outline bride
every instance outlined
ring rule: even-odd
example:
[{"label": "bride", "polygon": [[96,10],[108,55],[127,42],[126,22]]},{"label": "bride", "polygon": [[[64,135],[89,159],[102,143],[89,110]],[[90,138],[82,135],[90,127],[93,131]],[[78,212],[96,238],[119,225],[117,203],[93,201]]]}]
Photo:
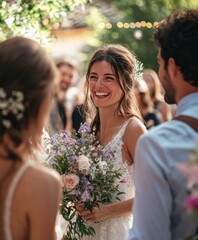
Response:
[{"label": "bride", "polygon": [[134,55],[121,45],[111,45],[97,51],[93,56],[89,64],[86,76],[86,85],[87,89],[85,107],[87,116],[91,121],[91,126],[96,129],[96,133],[100,143],[104,148],[111,148],[115,153],[115,158],[113,164],[115,170],[122,167],[124,173],[123,176],[124,181],[121,182],[119,187],[121,191],[125,193],[121,195],[121,201],[115,200],[110,204],[101,205],[100,208],[96,208],[91,212],[78,208],[79,212],[90,224],[94,229],[96,233],[94,237],[84,237],[83,240],[91,239],[102,240],[126,240],[128,236],[128,232],[132,224],[132,206],[134,195],[133,170],[135,148],[138,139],[146,130],[139,112],[136,102],[134,92],[134,87],[135,82],[140,75],[138,72],[138,63]]}]

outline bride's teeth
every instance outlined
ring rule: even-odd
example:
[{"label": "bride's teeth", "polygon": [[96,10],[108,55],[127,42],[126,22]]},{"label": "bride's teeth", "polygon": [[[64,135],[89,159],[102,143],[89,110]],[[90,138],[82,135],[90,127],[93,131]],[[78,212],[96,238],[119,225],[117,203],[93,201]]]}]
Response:
[{"label": "bride's teeth", "polygon": [[107,96],[109,94],[107,93],[96,93],[97,96]]}]

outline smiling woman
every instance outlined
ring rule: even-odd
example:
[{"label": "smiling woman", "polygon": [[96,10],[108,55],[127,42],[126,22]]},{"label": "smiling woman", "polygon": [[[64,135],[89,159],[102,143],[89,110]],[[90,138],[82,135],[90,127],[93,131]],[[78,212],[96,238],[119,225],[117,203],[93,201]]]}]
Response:
[{"label": "smiling woman", "polygon": [[79,210],[80,214],[88,221],[95,231],[95,237],[83,237],[83,240],[88,239],[94,239],[99,240],[103,239],[108,240],[115,239],[113,240],[127,239],[129,230],[132,223],[132,204],[134,196],[133,169],[133,165],[134,153],[137,140],[146,130],[139,113],[134,92],[134,84],[136,80],[138,66],[138,62],[133,54],[124,47],[120,45],[111,45],[98,50],[93,56],[89,64],[86,76],[86,97],[85,108],[87,115],[87,121],[91,121],[91,126],[95,133],[104,152],[108,149],[114,152],[114,156],[111,162],[114,170],[123,170],[121,179],[125,180],[114,184],[119,184],[119,190],[125,194],[120,195],[120,199],[113,198],[112,203],[103,205],[90,211]]},{"label": "smiling woman", "polygon": [[123,94],[123,92],[119,86],[118,82],[116,81],[116,77],[111,66],[111,64],[106,61],[101,61],[93,64],[91,71],[89,75],[89,80],[91,96],[93,100],[95,105],[99,108],[103,106],[104,107],[116,105],[118,104]]}]

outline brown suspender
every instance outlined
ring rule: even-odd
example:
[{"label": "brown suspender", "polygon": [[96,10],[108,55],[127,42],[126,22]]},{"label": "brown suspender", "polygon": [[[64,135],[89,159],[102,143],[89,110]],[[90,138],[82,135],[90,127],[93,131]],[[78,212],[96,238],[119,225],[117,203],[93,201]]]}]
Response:
[{"label": "brown suspender", "polygon": [[198,119],[188,116],[182,115],[179,116],[172,119],[174,120],[178,120],[183,122],[187,124],[197,132],[198,132]]}]

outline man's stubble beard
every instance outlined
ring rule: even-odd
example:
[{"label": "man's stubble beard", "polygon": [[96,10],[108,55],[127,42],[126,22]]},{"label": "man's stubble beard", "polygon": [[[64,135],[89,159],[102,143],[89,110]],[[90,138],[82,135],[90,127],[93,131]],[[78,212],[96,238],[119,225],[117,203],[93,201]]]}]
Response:
[{"label": "man's stubble beard", "polygon": [[174,87],[170,78],[170,76],[168,72],[166,70],[166,80],[165,78],[166,86],[164,83],[163,87],[165,92],[164,99],[167,104],[176,104],[176,99],[175,101],[176,95],[175,87]]}]

